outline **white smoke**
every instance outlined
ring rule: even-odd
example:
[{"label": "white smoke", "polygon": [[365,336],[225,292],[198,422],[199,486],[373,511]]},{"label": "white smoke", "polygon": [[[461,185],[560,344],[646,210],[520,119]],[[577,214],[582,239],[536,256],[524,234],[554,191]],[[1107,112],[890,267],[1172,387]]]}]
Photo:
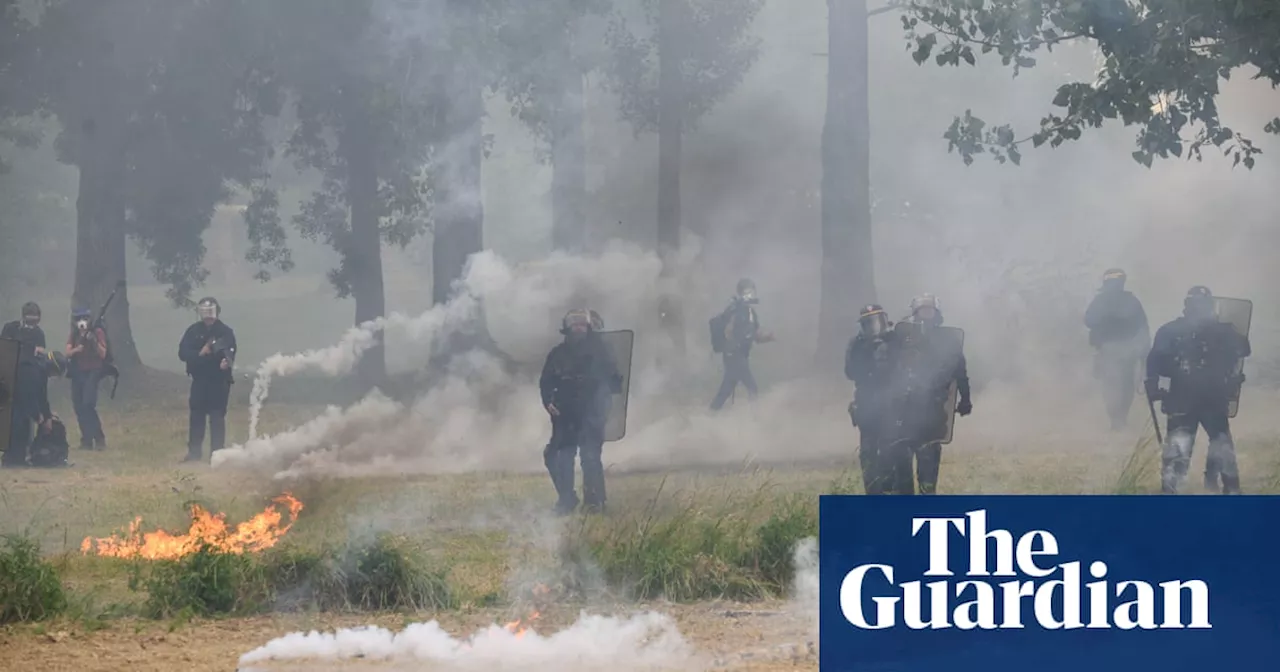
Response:
[{"label": "white smoke", "polygon": [[792,610],[811,620],[810,635],[815,648],[818,641],[819,617],[819,562],[818,543],[816,538],[810,537],[800,541],[795,548],[793,559],[795,570],[794,584],[792,590]]},{"label": "white smoke", "polygon": [[[507,375],[491,355],[474,351],[453,364],[455,374],[464,369],[466,375],[451,375],[410,408],[375,394],[346,410],[332,409],[302,426],[272,437],[257,436],[262,407],[274,379],[310,371],[333,377],[351,372],[361,355],[377,344],[380,330],[402,332],[413,351],[427,351],[436,340],[469,328],[485,317],[502,350],[521,362],[538,362],[557,337],[558,315],[577,302],[590,301],[605,314],[606,328],[631,328],[655,313],[661,263],[655,255],[618,242],[594,257],[577,257],[555,252],[544,260],[513,266],[489,250],[473,256],[452,300],[414,316],[395,314],[351,328],[335,346],[288,355],[276,353],[260,365],[250,397],[248,442],[217,452],[212,461],[214,466],[286,466],[316,450],[301,467],[324,473],[325,463],[340,452],[374,458],[372,468],[385,461],[387,449],[400,460],[425,453],[429,446],[434,454],[476,454],[474,442],[478,435],[498,444],[528,446],[546,428],[539,404],[508,404],[518,394],[526,401],[537,394],[529,385]],[[461,450],[471,441],[471,451]]]},{"label": "white smoke", "polygon": [[435,621],[412,624],[399,633],[376,627],[345,629],[331,633],[299,632],[285,635],[241,656],[239,663],[242,672],[251,669],[266,670],[272,661],[309,661],[308,669],[326,669],[319,662],[356,660],[430,663],[432,669],[471,670],[571,670],[575,671],[699,669],[693,651],[669,616],[651,612],[621,618],[582,613],[570,628],[545,636],[529,631],[518,634],[494,624],[465,639],[454,638]]}]

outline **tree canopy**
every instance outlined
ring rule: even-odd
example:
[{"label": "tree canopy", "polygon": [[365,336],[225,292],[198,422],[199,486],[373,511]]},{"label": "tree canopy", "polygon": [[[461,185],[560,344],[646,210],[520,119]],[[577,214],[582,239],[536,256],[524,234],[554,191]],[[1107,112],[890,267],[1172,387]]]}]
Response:
[{"label": "tree canopy", "polygon": [[[915,0],[907,4],[902,19],[914,60],[921,65],[931,58],[940,66],[974,65],[981,56],[993,53],[1014,72],[1036,66],[1038,52],[1072,42],[1089,41],[1100,51],[1101,63],[1094,81],[1061,84],[1051,104],[1060,110],[1046,114],[1033,134],[1020,136],[1010,124],[991,125],[969,110],[957,117],[943,136],[968,165],[976,154],[987,152],[998,161],[1019,163],[1023,144],[1058,146],[1081,137],[1086,130],[1117,121],[1138,128],[1132,158],[1149,168],[1155,158],[1182,157],[1201,159],[1202,149],[1216,148],[1251,169],[1261,151],[1247,135],[1222,123],[1216,101],[1221,82],[1239,73],[1280,85],[1280,3],[1270,0],[1055,0]],[[1265,125],[1264,132],[1280,134],[1280,117]]]}]

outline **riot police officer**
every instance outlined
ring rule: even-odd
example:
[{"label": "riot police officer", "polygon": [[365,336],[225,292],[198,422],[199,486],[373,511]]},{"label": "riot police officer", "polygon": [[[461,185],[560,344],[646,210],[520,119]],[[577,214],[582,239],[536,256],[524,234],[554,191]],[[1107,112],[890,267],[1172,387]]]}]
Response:
[{"label": "riot police officer", "polygon": [[861,309],[859,317],[860,332],[849,342],[846,352],[845,375],[855,386],[855,397],[849,408],[852,423],[860,432],[859,460],[866,494],[885,494],[890,484],[889,475],[884,468],[881,453],[888,413],[887,404],[888,385],[890,378],[891,324],[884,309],[880,305],[870,304]]},{"label": "riot police officer", "polygon": [[1102,287],[1085,311],[1084,322],[1090,332],[1088,341],[1096,350],[1094,373],[1102,382],[1104,399],[1112,430],[1119,430],[1125,426],[1135,393],[1138,366],[1150,345],[1150,336],[1147,316],[1140,301],[1124,287],[1127,276],[1121,268],[1111,268],[1104,273]]},{"label": "riot police officer", "polygon": [[34,302],[27,302],[22,306],[21,319],[7,323],[0,330],[0,337],[11,339],[19,342],[19,357],[15,380],[9,444],[0,461],[3,466],[10,467],[27,466],[29,449],[33,436],[33,424],[49,425],[52,417],[47,395],[48,373],[43,360],[47,359],[45,334],[40,326],[42,314],[40,306]]},{"label": "riot police officer", "polygon": [[188,451],[184,463],[202,460],[206,421],[209,429],[211,453],[225,447],[225,419],[231,386],[234,381],[233,368],[237,346],[233,330],[220,319],[221,305],[212,297],[205,297],[197,303],[198,321],[190,326],[183,335],[178,348],[179,359],[186,364],[186,371],[191,380],[189,403],[189,430]]},{"label": "riot police officer", "polygon": [[[1187,476],[1197,429],[1202,425],[1209,437],[1205,479],[1206,487],[1215,486],[1220,474],[1223,494],[1240,494],[1240,482],[1234,446],[1229,427],[1228,408],[1233,388],[1243,382],[1243,375],[1235,373],[1238,362],[1252,353],[1249,340],[1231,325],[1217,320],[1214,296],[1206,286],[1195,286],[1189,290],[1184,301],[1184,315],[1164,325],[1157,330],[1147,361],[1146,391],[1151,401],[1162,401],[1163,411],[1168,415],[1166,443],[1162,455],[1162,493],[1175,495]],[[1159,387],[1160,377],[1170,378],[1168,390]]]},{"label": "riot police officer", "polygon": [[[947,416],[951,384],[955,383],[959,399],[954,412],[965,417],[972,411],[969,380],[962,345],[946,331],[940,330],[943,320],[938,300],[932,294],[923,294],[912,300],[910,317],[896,325],[891,351],[892,377],[889,383],[889,405],[893,420],[883,452],[885,467],[890,473],[892,494],[915,494],[915,481],[918,480],[920,494],[935,495],[940,467],[942,444],[951,421]],[[913,457],[917,466],[914,480],[911,471]]]},{"label": "riot police officer", "polygon": [[544,462],[557,493],[557,502],[553,510],[559,515],[567,515],[577,508],[579,500],[575,491],[575,455],[580,455],[583,474],[582,503],[588,512],[603,512],[606,500],[602,453],[606,426],[614,393],[621,391],[622,380],[612,354],[597,332],[604,324],[595,310],[573,309],[563,317],[561,331],[565,340],[550,351],[545,361],[539,384],[542,404],[550,416],[553,433],[544,451]]},{"label": "riot police officer", "polygon": [[710,406],[713,411],[721,409],[740,383],[746,388],[750,399],[756,398],[758,389],[749,364],[750,351],[755,343],[765,343],[773,340],[773,335],[760,330],[758,315],[754,307],[758,302],[755,283],[746,277],[737,282],[735,295],[726,309],[716,318],[717,328],[723,331],[723,345],[722,352],[724,367],[722,382]]}]

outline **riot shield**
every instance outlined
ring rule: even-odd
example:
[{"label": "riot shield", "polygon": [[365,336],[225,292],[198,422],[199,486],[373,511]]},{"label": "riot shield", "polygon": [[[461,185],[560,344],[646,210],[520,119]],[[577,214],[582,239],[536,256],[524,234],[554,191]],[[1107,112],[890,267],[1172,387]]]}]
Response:
[{"label": "riot shield", "polygon": [[19,341],[0,337],[0,453],[6,452],[9,446],[14,399],[16,394],[16,380],[20,346]]},{"label": "riot shield", "polygon": [[[1215,307],[1215,313],[1219,321],[1229,323],[1243,336],[1247,338],[1250,331],[1253,305],[1251,301],[1247,300],[1222,297],[1214,297]],[[1234,385],[1230,391],[1228,410],[1228,418],[1235,418],[1238,411],[1241,392],[1241,385]],[[1232,371],[1237,375],[1243,372],[1244,360],[1240,359]]]},{"label": "riot shield", "polygon": [[611,352],[618,373],[621,377],[620,391],[613,394],[611,405],[605,428],[605,441],[609,442],[621,440],[625,435],[634,338],[634,333],[631,329],[597,332]]},{"label": "riot shield", "polygon": [[[938,328],[934,336],[946,344],[947,361],[956,363],[963,352],[963,346],[965,333],[961,328],[943,326]],[[949,444],[952,440],[956,415],[956,408],[958,401],[958,384],[953,378],[949,384],[946,400],[944,406],[944,415],[947,424],[943,437],[940,443],[944,445]]]}]

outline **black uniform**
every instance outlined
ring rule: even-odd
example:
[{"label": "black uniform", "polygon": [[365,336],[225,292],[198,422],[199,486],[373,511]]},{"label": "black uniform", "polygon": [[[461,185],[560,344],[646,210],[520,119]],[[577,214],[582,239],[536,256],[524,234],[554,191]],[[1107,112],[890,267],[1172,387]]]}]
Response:
[{"label": "black uniform", "polygon": [[[1202,425],[1209,437],[1209,454],[1206,463],[1206,483],[1215,483],[1220,474],[1224,493],[1238,493],[1240,489],[1235,450],[1229,427],[1228,407],[1232,389],[1242,381],[1235,377],[1235,367],[1239,360],[1251,354],[1250,342],[1229,324],[1218,321],[1211,316],[1196,318],[1184,316],[1162,326],[1156,333],[1147,361],[1146,389],[1151,400],[1163,399],[1162,409],[1168,415],[1166,444],[1163,448],[1162,473],[1162,492],[1175,495],[1188,472],[1196,432]],[[1167,393],[1158,387],[1159,377],[1171,378]]]},{"label": "black uniform", "polygon": [[[890,351],[892,371],[888,389],[888,402],[892,423],[888,426],[882,455],[891,480],[890,489],[892,494],[915,494],[915,479],[919,482],[920,494],[935,494],[940,467],[942,445],[948,423],[946,406],[951,382],[956,382],[959,399],[956,409],[963,416],[971,411],[970,390],[966,361],[961,347],[941,332],[915,323],[899,323]],[[916,479],[911,472],[913,456],[916,463]]]},{"label": "black uniform", "polygon": [[4,325],[0,332],[0,336],[20,342],[19,361],[16,375],[9,446],[0,461],[5,466],[23,466],[28,464],[28,450],[33,439],[33,428],[35,424],[52,417],[48,396],[48,373],[35,352],[36,348],[47,348],[45,333],[38,325],[26,326],[21,321],[14,321]]},{"label": "black uniform", "polygon": [[564,513],[572,512],[579,504],[574,485],[574,456],[580,451],[583,474],[583,504],[590,509],[601,509],[606,499],[602,453],[605,427],[610,411],[613,394],[621,391],[621,377],[611,353],[601,338],[593,331],[576,338],[572,335],[548,353],[540,379],[541,400],[544,407],[554,406],[556,413],[552,415],[552,436],[544,451],[544,462],[558,494],[557,511]]},{"label": "black uniform", "polygon": [[745,387],[751,400],[756,397],[758,389],[749,365],[750,351],[760,333],[758,315],[750,303],[735,296],[732,302],[721,315],[726,321],[726,346],[723,353],[724,371],[722,382],[710,406],[712,410],[720,410],[740,383]]},{"label": "black uniform", "polygon": [[886,471],[884,459],[881,454],[889,421],[888,396],[891,368],[890,360],[892,332],[888,332],[872,338],[862,333],[851,339],[846,352],[845,369],[846,377],[855,383],[855,398],[851,410],[852,419],[860,434],[859,458],[866,494],[886,494],[891,484],[891,475]]},{"label": "black uniform", "polygon": [[[202,456],[206,419],[209,427],[211,452],[225,448],[225,419],[231,386],[235,378],[230,368],[224,370],[219,367],[224,358],[233,363],[236,346],[234,330],[218,319],[208,326],[202,320],[190,326],[183,335],[178,348],[179,359],[186,364],[186,371],[191,380],[189,403],[189,423],[188,460],[199,460]],[[206,355],[199,354],[206,344],[213,344],[214,350]]]},{"label": "black uniform", "polygon": [[1119,429],[1125,426],[1135,392],[1138,366],[1151,343],[1148,320],[1141,302],[1131,292],[1121,289],[1104,288],[1095,297],[1086,310],[1084,321],[1090,332],[1090,344],[1096,349],[1095,374],[1102,382],[1104,399],[1112,429]]}]

